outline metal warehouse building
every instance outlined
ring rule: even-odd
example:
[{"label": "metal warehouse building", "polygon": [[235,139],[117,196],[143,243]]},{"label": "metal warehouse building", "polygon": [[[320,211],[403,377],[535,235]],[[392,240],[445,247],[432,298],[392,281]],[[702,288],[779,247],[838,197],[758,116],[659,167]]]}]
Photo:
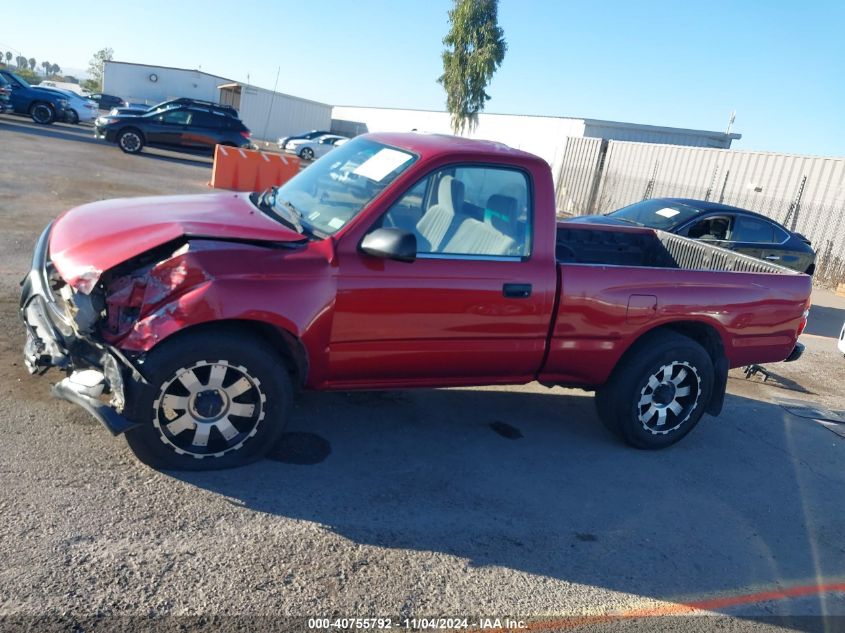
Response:
[{"label": "metal warehouse building", "polygon": [[332,109],[331,105],[268,90],[197,70],[109,61],[105,64],[103,80],[103,92],[121,97],[131,102],[154,104],[173,98],[188,97],[233,105],[238,109],[242,120],[257,138],[271,139],[312,129],[330,129]]},{"label": "metal warehouse building", "polygon": [[[533,153],[545,159],[551,166],[556,179],[562,166],[567,139],[584,137],[608,140],[629,141],[727,149],[732,141],[741,138],[739,134],[646,125],[581,118],[522,115],[490,114],[481,113],[476,128],[467,136],[501,142],[513,147]],[[340,133],[357,134],[368,132],[417,130],[423,132],[451,134],[450,115],[444,111],[436,111],[346,106],[335,106],[332,113],[333,130]]]}]

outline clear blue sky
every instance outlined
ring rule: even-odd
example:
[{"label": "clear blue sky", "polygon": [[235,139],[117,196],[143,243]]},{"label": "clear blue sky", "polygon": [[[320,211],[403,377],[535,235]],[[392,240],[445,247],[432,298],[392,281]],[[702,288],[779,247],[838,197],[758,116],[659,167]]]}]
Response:
[{"label": "clear blue sky", "polygon": [[[845,4],[841,0],[787,1],[628,1],[500,0],[499,19],[510,48],[490,87],[487,112],[573,116],[723,131],[732,110],[738,111],[734,131],[744,134],[736,148],[845,156]],[[0,48],[56,63],[65,68],[85,68],[94,50],[112,46],[116,60],[195,68],[273,89],[278,66],[280,91],[334,104],[444,109],[446,97],[436,80],[441,71],[441,40],[448,28],[447,13],[452,0],[269,0],[249,2],[180,0],[106,3],[87,10],[66,1],[45,0],[37,8],[22,2],[4,2],[0,27]]]}]

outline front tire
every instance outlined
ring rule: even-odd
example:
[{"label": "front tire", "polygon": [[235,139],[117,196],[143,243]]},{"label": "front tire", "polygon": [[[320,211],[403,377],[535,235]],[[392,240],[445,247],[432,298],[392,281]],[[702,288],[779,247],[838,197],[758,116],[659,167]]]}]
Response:
[{"label": "front tire", "polygon": [[714,383],[714,368],[712,359],[699,343],[683,335],[665,331],[646,335],[631,348],[620,361],[607,383],[597,390],[595,400],[599,416],[607,428],[633,446],[644,449],[656,449],[668,447],[686,436],[698,423],[710,399]]},{"label": "front tire", "polygon": [[312,149],[308,148],[303,148],[300,152],[299,156],[303,159],[309,161],[314,159],[314,153]]},{"label": "front tire", "polygon": [[134,128],[130,128],[123,130],[118,134],[117,143],[122,151],[129,154],[136,154],[140,153],[144,145],[144,140],[142,134]]},{"label": "front tire", "polygon": [[30,116],[35,123],[43,125],[52,124],[55,120],[56,116],[55,111],[50,104],[42,102],[36,102],[31,105],[29,112]]},{"label": "front tire", "polygon": [[179,336],[152,349],[144,363],[143,370],[150,384],[130,394],[127,411],[143,425],[125,433],[126,441],[139,460],[154,468],[182,470],[210,470],[242,466],[262,458],[277,442],[285,426],[292,397],[291,379],[284,361],[263,341],[237,330],[222,329]]}]

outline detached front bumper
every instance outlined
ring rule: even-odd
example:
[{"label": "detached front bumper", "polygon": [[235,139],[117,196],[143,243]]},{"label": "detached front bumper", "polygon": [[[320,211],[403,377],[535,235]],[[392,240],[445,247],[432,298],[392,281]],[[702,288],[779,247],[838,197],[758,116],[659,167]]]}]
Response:
[{"label": "detached front bumper", "polygon": [[[55,278],[48,255],[50,229],[49,225],[39,238],[34,254],[31,269],[22,282],[20,314],[26,329],[26,342],[24,346],[24,361],[31,374],[42,373],[53,367],[69,372],[69,376],[53,387],[53,395],[82,406],[115,435],[130,429],[139,424],[124,417],[126,381],[142,379],[136,368],[117,350],[81,331],[80,326],[65,304],[56,297],[51,286]],[[112,395],[108,403],[100,398],[106,393]]]}]

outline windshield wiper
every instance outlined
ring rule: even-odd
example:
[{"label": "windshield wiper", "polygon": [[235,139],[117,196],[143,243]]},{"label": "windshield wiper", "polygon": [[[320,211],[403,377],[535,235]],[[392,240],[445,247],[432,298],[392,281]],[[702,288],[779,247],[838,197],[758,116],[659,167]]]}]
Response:
[{"label": "windshield wiper", "polygon": [[294,207],[294,213],[288,210],[294,206],[289,203],[285,203],[285,208],[289,211],[283,215],[278,212],[276,201],[278,187],[274,186],[266,190],[260,194],[252,194],[251,199],[261,210],[286,225],[292,228],[302,235],[306,232],[300,220],[301,216]]},{"label": "windshield wiper", "polygon": [[[295,227],[299,233],[306,233],[302,223],[303,215],[290,201],[282,200],[281,203],[283,208],[289,212],[288,219]],[[273,196],[274,206],[275,207],[276,196],[274,192]]]}]

